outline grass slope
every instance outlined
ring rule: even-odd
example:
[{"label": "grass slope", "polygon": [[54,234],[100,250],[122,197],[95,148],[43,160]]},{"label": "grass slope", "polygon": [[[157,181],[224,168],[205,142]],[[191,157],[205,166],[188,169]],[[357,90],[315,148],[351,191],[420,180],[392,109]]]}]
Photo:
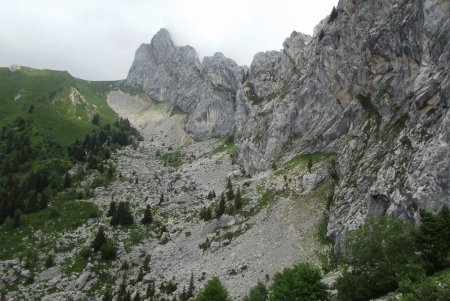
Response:
[{"label": "grass slope", "polygon": [[106,94],[116,82],[91,82],[75,78],[65,71],[41,70],[23,67],[13,71],[8,68],[0,68],[0,127],[5,125],[19,117],[32,120],[32,126],[41,133],[49,136],[62,145],[72,144],[77,138],[82,138],[96,127],[91,121],[92,114],[97,113],[100,118],[100,124],[112,122],[116,116],[113,110],[106,104]]}]

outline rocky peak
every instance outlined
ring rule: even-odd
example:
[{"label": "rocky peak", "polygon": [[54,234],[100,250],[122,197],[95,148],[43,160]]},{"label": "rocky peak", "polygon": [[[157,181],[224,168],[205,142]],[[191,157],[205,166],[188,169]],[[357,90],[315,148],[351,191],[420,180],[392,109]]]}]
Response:
[{"label": "rocky peak", "polygon": [[150,45],[151,52],[156,63],[160,63],[164,62],[164,59],[170,57],[175,48],[172,40],[170,34],[167,29],[162,28],[158,32],[152,39]]},{"label": "rocky peak", "polygon": [[137,51],[134,61],[127,78],[127,84],[140,87],[152,98],[159,101],[167,101],[178,106],[188,114],[186,128],[191,135],[199,139],[221,135],[232,134],[234,128],[233,124],[234,116],[234,101],[237,90],[243,81],[246,73],[246,68],[240,67],[233,61],[219,52],[210,57],[205,57],[201,64],[197,52],[190,46],[176,46],[170,38],[170,33],[165,29],[161,29],[152,39],[151,43],[142,45]]}]

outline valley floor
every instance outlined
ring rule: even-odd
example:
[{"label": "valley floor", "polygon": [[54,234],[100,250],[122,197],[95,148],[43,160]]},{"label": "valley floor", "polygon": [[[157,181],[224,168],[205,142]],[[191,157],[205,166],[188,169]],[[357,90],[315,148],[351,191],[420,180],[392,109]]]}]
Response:
[{"label": "valley floor", "polygon": [[[39,267],[34,270],[34,281],[26,282],[23,274],[30,273],[21,258],[9,258],[0,262],[0,287],[6,291],[6,300],[27,300],[39,296],[46,300],[66,300],[69,296],[76,300],[99,299],[107,289],[115,290],[124,282],[132,295],[145,296],[148,283],[155,281],[158,292],[161,283],[177,283],[176,290],[167,296],[171,298],[187,287],[192,273],[197,291],[213,276],[218,276],[235,300],[241,300],[258,281],[269,283],[275,273],[302,260],[318,264],[318,253],[325,251],[327,247],[319,243],[317,232],[325,211],[327,195],[334,189],[329,175],[331,155],[314,158],[312,166],[307,167],[309,158],[296,157],[276,170],[269,171],[250,177],[245,176],[234,160],[234,144],[228,139],[212,139],[200,142],[193,141],[184,131],[185,115],[175,112],[173,107],[165,103],[153,103],[148,99],[115,91],[108,96],[108,103],[118,114],[129,119],[142,133],[144,140],[136,148],[128,147],[118,152],[114,157],[118,178],[110,186],[97,188],[92,198],[76,202],[93,204],[99,207],[101,215],[88,219],[79,226],[63,231],[44,232],[37,229],[23,238],[36,245],[45,242],[46,247],[54,256],[55,265],[49,268]],[[228,201],[226,213],[219,218],[204,221],[199,218],[199,212],[204,207],[216,208],[221,192],[226,191],[227,177],[231,179],[234,192],[239,187],[242,194],[243,208],[233,209],[233,200]],[[100,226],[104,227],[106,235],[118,246],[118,258],[111,262],[102,260],[100,256],[82,257],[80,253],[89,246]],[[111,227],[106,213],[112,200],[129,202],[135,221],[135,225]],[[139,224],[146,206],[151,204],[154,221],[151,225]],[[208,199],[207,194],[214,189],[217,199]],[[143,265],[146,259],[150,258],[149,269]],[[48,254],[38,254],[42,261]]]}]

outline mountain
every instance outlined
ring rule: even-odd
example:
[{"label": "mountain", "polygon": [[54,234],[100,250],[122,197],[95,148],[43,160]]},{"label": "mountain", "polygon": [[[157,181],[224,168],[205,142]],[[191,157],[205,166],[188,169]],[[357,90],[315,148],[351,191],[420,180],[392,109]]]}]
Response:
[{"label": "mountain", "polygon": [[[335,153],[336,172],[339,179],[329,217],[328,235],[336,242],[336,252],[347,231],[363,223],[367,216],[374,213],[387,214],[415,222],[417,207],[437,212],[444,204],[449,205],[450,186],[449,107],[450,83],[448,70],[450,51],[449,3],[445,1],[341,1],[334,13],[317,26],[313,37],[294,32],[284,43],[282,50],[256,54],[249,69],[229,63],[240,76],[233,76],[223,64],[217,63],[216,82],[230,83],[212,86],[224,87],[227,93],[223,95],[223,89],[213,89],[204,94],[200,87],[212,82],[206,66],[211,62],[218,62],[217,55],[200,63],[192,47],[175,47],[167,31],[163,29],[154,37],[149,45],[143,45],[138,49],[127,79],[128,84],[142,87],[151,97],[177,104],[189,114],[186,128],[194,137],[202,139],[222,134],[233,134],[237,146],[239,159],[247,174],[252,175],[284,163],[298,154],[319,153]],[[198,132],[206,123],[222,129]]]},{"label": "mountain", "polygon": [[32,120],[33,128],[43,134],[50,136],[57,142],[66,145],[73,143],[78,138],[82,138],[97,126],[91,122],[94,115],[98,115],[100,124],[112,122],[117,114],[106,104],[106,94],[114,86],[114,82],[91,82],[75,78],[65,71],[41,70],[18,66],[0,68],[0,126],[4,126],[19,117]]},{"label": "mountain", "polygon": [[179,47],[174,45],[167,30],[162,28],[152,39],[150,44],[143,44],[138,48],[126,81],[131,86],[142,88],[152,99],[160,101],[167,101],[178,106],[190,115],[186,124],[186,129],[194,138],[203,139],[210,137],[232,134],[234,127],[234,106],[237,89],[247,74],[247,68],[238,66],[235,62],[218,53],[211,57],[205,57],[201,64],[195,50],[189,46]]},{"label": "mountain", "polygon": [[[168,31],[162,28],[148,44],[140,45],[126,80],[119,82],[90,82],[77,79],[65,72],[15,67],[0,69],[0,221],[0,300],[179,300],[209,300],[228,291],[231,300],[266,300],[267,288],[271,300],[316,299],[359,300],[397,300],[448,299],[450,278],[449,260],[450,206],[449,114],[450,2],[438,0],[396,0],[368,1],[342,0],[316,28],[313,37],[294,31],[279,50],[256,53],[250,67],[241,66],[219,53],[200,61],[192,46],[175,46]],[[116,116],[123,118],[109,123]]]}]

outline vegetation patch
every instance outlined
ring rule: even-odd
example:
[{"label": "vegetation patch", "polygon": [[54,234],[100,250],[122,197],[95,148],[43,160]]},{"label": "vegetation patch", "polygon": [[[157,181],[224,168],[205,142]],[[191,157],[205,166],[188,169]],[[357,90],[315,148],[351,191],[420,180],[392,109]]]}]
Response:
[{"label": "vegetation patch", "polygon": [[361,94],[357,94],[356,97],[356,98],[362,107],[365,111],[369,118],[374,118],[379,122],[381,119],[381,117],[378,111],[371,101],[370,93],[368,96],[366,96]]},{"label": "vegetation patch", "polygon": [[[81,226],[93,216],[99,216],[99,210],[97,206],[91,202],[81,201],[60,201],[40,211],[26,215],[22,217],[18,228],[11,228],[11,223],[8,221],[3,224],[0,229],[0,260],[6,260],[25,256],[29,253],[40,254],[48,254],[55,246],[57,235],[62,232],[76,229]],[[45,235],[41,240],[35,236],[37,230],[41,230]],[[56,216],[53,212],[57,212]]]},{"label": "vegetation patch", "polygon": [[309,163],[312,164],[318,163],[324,161],[329,160],[335,155],[328,153],[316,153],[314,154],[308,154],[298,155],[293,158],[284,164],[277,170],[273,174],[277,176],[282,175],[290,171],[296,167],[299,166],[306,168],[307,168]]}]

